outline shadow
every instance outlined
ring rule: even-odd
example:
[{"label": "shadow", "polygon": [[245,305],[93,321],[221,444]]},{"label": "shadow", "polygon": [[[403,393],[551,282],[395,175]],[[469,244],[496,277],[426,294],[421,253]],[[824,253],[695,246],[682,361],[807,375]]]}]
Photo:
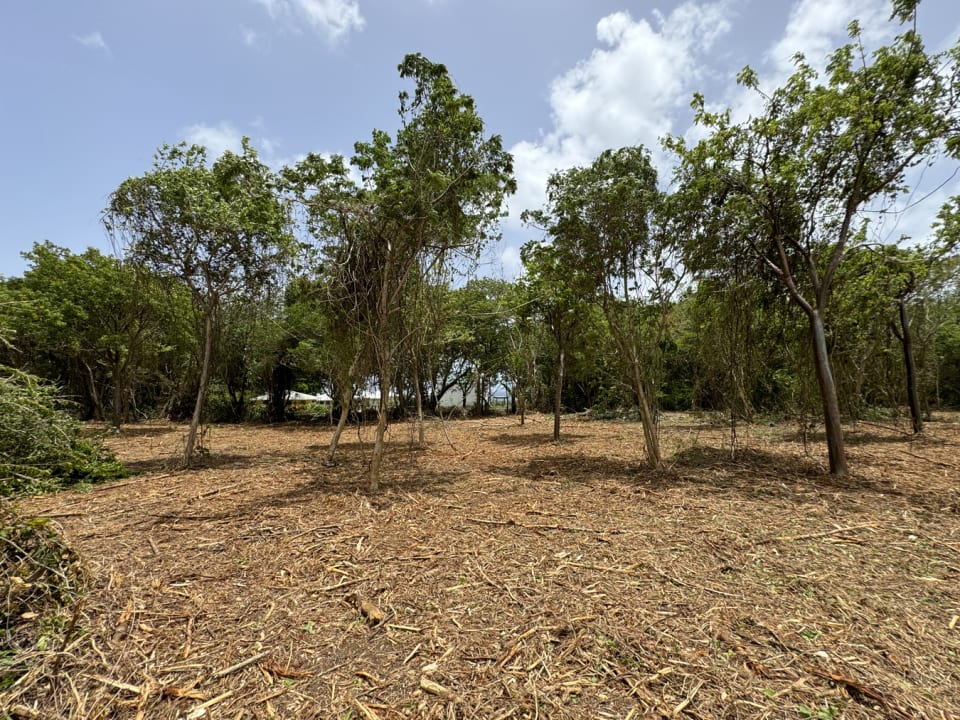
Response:
[{"label": "shadow", "polygon": [[175,470],[176,460],[172,455],[169,459],[153,458],[146,460],[131,461],[129,460],[123,462],[123,466],[130,472],[131,476],[135,477],[168,471]]},{"label": "shadow", "polygon": [[[503,433],[496,436],[489,437],[488,441],[497,445],[516,447],[531,447],[547,445],[551,445],[554,443],[552,431],[548,432],[540,432],[527,434]],[[561,434],[559,443],[561,446],[567,443],[576,441],[588,437],[582,434],[566,433],[561,430]]]},{"label": "shadow", "polygon": [[[198,503],[189,500],[179,508],[184,513],[163,516],[160,520],[177,522],[233,520],[261,515],[266,507],[277,509],[293,507],[322,506],[326,497],[362,496],[378,512],[395,505],[415,502],[411,495],[445,496],[452,485],[463,480],[470,472],[451,469],[437,470],[424,469],[417,460],[419,453],[402,440],[386,443],[379,492],[371,494],[369,490],[368,473],[373,443],[340,442],[334,465],[325,464],[326,446],[320,451],[260,450],[254,455],[245,455],[213,452],[199,457],[189,471],[218,470],[235,471],[252,490],[222,508],[205,501],[201,504],[208,508],[200,515],[194,515],[192,508]],[[132,463],[127,466],[147,472],[165,471],[154,461],[147,463]]]},{"label": "shadow", "polygon": [[113,436],[124,438],[140,438],[155,437],[175,433],[179,430],[175,425],[123,425],[118,432],[106,431],[108,437]]},{"label": "shadow", "polygon": [[873,432],[848,432],[845,436],[845,441],[847,445],[854,446],[862,446],[874,444],[880,445],[881,444],[893,445],[897,444],[910,445],[917,442],[920,438],[911,434],[900,433],[896,435],[889,434],[883,435]]},{"label": "shadow", "polygon": [[534,459],[507,466],[484,466],[484,472],[531,481],[580,482],[586,483],[592,480],[601,479],[626,480],[634,482],[652,472],[638,463],[608,458],[579,455],[566,455]]},{"label": "shadow", "polygon": [[332,467],[318,466],[316,471],[304,471],[299,474],[299,482],[288,484],[277,492],[261,495],[249,503],[234,505],[224,515],[224,519],[241,515],[253,515],[261,513],[266,505],[273,509],[295,507],[300,508],[312,505],[322,505],[324,497],[352,496],[363,497],[375,511],[383,511],[395,506],[417,502],[410,494],[444,497],[448,488],[461,480],[467,474],[450,471],[438,472],[399,473],[394,468],[386,467],[382,472],[379,492],[370,494],[365,468],[354,467],[352,463]]},{"label": "shadow", "polygon": [[693,446],[668,458],[665,467],[653,470],[639,462],[571,454],[522,461],[514,465],[484,466],[484,472],[536,482],[582,483],[588,486],[592,480],[607,480],[657,492],[688,488],[694,495],[733,494],[751,502],[765,503],[776,500],[799,505],[822,502],[827,495],[832,503],[849,502],[852,512],[865,494],[888,502],[898,501],[939,514],[956,500],[923,488],[899,487],[893,477],[872,478],[854,473],[845,477],[831,476],[821,464],[806,458],[751,449],[741,449],[731,456],[729,449]]},{"label": "shadow", "polygon": [[788,495],[805,502],[814,501],[821,493],[848,494],[872,494],[887,497],[906,497],[912,502],[916,498],[909,497],[889,479],[870,479],[854,473],[843,477],[831,475],[820,464],[808,459],[751,449],[742,449],[733,454],[727,449],[704,447],[694,447],[682,451],[673,456],[669,475],[658,476],[652,483],[652,487],[694,486],[717,491],[736,491],[752,498]]}]

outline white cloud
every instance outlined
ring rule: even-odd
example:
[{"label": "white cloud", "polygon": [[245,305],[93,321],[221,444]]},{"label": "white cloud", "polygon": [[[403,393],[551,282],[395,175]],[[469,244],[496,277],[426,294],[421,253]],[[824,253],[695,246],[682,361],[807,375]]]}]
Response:
[{"label": "white cloud", "polygon": [[[291,155],[283,154],[283,141],[264,135],[265,123],[261,117],[257,117],[249,124],[258,134],[241,132],[232,122],[224,121],[214,125],[199,123],[188,126],[180,132],[187,143],[201,145],[207,148],[208,160],[212,162],[228,150],[239,154],[242,150],[242,139],[245,134],[250,138],[251,144],[258,154],[260,160],[274,170],[278,171],[285,166],[292,166],[307,156],[301,153]],[[328,158],[333,155],[324,153],[324,157]],[[359,173],[355,179],[359,180]]]},{"label": "white cloud", "polygon": [[296,27],[305,22],[315,30],[323,34],[332,42],[339,40],[350,32],[362,30],[365,25],[365,20],[362,15],[357,0],[255,0],[258,4],[262,5],[274,20],[285,19]]},{"label": "white cloud", "polygon": [[242,152],[242,140],[243,134],[229,122],[222,122],[216,125],[208,125],[200,123],[189,126],[182,132],[187,143],[205,146],[208,150],[208,158],[213,161],[228,150],[237,153]]},{"label": "white cloud", "polygon": [[541,206],[546,179],[555,170],[588,163],[603,149],[640,144],[652,150],[656,164],[664,165],[664,158],[659,153],[659,138],[673,131],[676,116],[686,108],[693,92],[698,89],[703,77],[704,58],[717,38],[730,29],[728,4],[724,1],[713,3],[685,2],[668,15],[654,13],[654,26],[645,19],[636,20],[627,12],[617,12],[602,18],[596,25],[596,38],[604,46],[552,82],[550,93],[554,127],[536,140],[523,141],[512,146],[519,190],[511,203],[510,223],[517,225],[520,210]]},{"label": "white cloud", "polygon": [[792,74],[795,68],[793,58],[798,52],[803,54],[808,62],[816,68],[824,67],[828,56],[846,36],[846,30],[852,20],[859,20],[865,42],[869,45],[884,36],[888,30],[889,4],[886,0],[801,0],[793,6],[783,37],[767,51],[765,57],[774,67],[781,81]]},{"label": "white cloud", "polygon": [[[762,64],[754,69],[759,73],[759,87],[767,93],[780,86],[797,70],[794,59],[799,52],[813,68],[821,72],[825,69],[828,57],[836,48],[849,41],[847,29],[852,20],[858,20],[865,45],[869,48],[890,37],[892,27],[888,21],[889,7],[887,0],[799,0],[793,7],[783,34],[764,52]],[[710,105],[715,110],[731,107],[733,120],[740,122],[763,113],[764,100],[760,94],[749,88],[731,86],[727,92],[725,105]]]},{"label": "white cloud", "polygon": [[514,245],[506,245],[501,252],[499,258],[501,275],[507,279],[513,279],[519,276],[523,271],[523,265],[521,260],[519,248]]},{"label": "white cloud", "polygon": [[99,31],[95,31],[88,34],[80,36],[71,34],[71,38],[82,46],[103,51],[109,54],[110,49]]}]

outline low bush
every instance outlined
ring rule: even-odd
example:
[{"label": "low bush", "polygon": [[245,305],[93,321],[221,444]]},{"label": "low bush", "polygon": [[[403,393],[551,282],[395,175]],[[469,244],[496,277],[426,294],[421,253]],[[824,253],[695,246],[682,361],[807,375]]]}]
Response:
[{"label": "low bush", "polygon": [[56,387],[24,372],[0,366],[0,497],[12,497],[49,491],[68,485],[96,482],[123,477],[128,473],[114,456],[106,451],[98,439],[85,436],[82,425],[65,410],[67,404],[58,395]]}]

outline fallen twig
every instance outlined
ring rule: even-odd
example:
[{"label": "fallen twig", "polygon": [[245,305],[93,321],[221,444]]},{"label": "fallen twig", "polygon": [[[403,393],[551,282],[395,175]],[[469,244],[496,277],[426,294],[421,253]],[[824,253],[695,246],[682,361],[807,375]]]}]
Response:
[{"label": "fallen twig", "polygon": [[246,667],[271,654],[271,649],[254,655],[226,668],[219,670],[210,677],[218,679],[229,675]]}]

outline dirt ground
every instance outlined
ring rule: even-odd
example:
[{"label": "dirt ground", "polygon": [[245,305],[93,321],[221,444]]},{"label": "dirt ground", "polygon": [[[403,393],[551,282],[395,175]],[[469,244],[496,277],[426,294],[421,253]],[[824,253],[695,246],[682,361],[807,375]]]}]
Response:
[{"label": "dirt ground", "polygon": [[162,424],[130,426],[107,442],[138,476],[88,492],[32,498],[21,509],[54,518],[85,563],[93,584],[77,615],[84,632],[59,652],[38,653],[32,673],[0,699],[21,718],[334,718],[362,720],[409,718],[712,718],[960,718],[960,417],[941,417],[917,440],[892,422],[847,427],[852,476],[839,481],[826,475],[823,437],[800,438],[794,425],[740,426],[736,435],[703,417],[679,415],[663,419],[666,469],[644,469],[640,425],[565,418],[562,443],[551,443],[551,417],[533,415],[522,428],[513,417],[428,424],[426,450],[416,449],[412,424],[392,425],[383,491],[371,497],[364,476],[371,448],[368,430],[346,434],[334,468],[321,463],[331,429],[305,425],[214,427],[207,431],[204,468],[172,473],[162,466],[181,447],[184,428]]}]

